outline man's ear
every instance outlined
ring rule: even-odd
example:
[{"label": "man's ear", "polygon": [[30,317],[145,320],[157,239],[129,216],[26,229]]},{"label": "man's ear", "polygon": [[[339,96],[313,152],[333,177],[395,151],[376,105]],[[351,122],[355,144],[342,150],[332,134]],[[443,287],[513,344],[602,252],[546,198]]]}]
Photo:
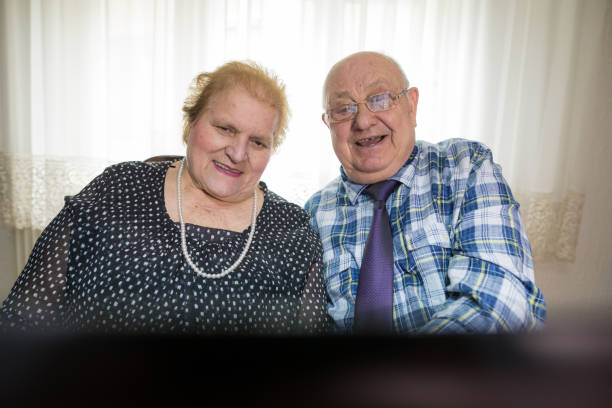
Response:
[{"label": "man's ear", "polygon": [[329,125],[326,120],[326,115],[324,112],[321,117],[322,120],[325,125],[329,128]]},{"label": "man's ear", "polygon": [[409,104],[409,112],[412,123],[413,123],[415,127],[417,123],[416,121],[417,105],[418,105],[419,93],[418,88],[414,87],[413,87],[408,90],[407,95],[408,100]]}]

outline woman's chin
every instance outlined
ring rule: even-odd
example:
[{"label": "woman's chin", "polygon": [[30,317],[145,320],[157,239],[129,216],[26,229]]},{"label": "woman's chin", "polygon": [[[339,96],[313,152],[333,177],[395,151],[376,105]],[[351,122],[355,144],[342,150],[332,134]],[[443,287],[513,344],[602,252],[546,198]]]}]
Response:
[{"label": "woman's chin", "polygon": [[253,187],[239,188],[234,187],[236,186],[212,186],[206,189],[206,193],[216,199],[221,201],[230,202],[239,202],[251,198],[253,194]]}]

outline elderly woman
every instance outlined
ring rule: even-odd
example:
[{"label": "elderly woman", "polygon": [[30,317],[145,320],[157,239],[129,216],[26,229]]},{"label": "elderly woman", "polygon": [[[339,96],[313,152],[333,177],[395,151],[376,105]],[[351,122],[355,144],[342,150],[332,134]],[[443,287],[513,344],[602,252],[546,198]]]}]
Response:
[{"label": "elderly woman", "polygon": [[311,228],[305,212],[272,192],[259,180],[273,152],[282,143],[288,120],[288,107],[283,84],[256,64],[229,62],[213,72],[200,74],[196,79],[193,93],[185,101],[183,138],[186,145],[186,157],[176,162],[129,162],[111,166],[68,202],[39,238],[24,269],[2,307],[3,327],[25,327],[115,333],[277,334],[322,332],[327,328],[326,297],[321,278],[321,246],[317,235]]}]

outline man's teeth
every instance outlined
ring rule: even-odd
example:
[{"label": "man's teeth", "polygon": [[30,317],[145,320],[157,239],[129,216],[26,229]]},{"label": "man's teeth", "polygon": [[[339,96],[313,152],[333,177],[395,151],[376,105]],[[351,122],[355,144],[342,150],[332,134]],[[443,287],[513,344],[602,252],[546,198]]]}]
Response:
[{"label": "man's teeth", "polygon": [[221,163],[217,162],[217,166],[218,166],[224,170],[231,173],[237,174],[242,173],[238,170],[237,170],[229,168]]},{"label": "man's teeth", "polygon": [[365,147],[374,145],[381,141],[385,136],[384,135],[382,136],[378,136],[362,139],[356,142],[359,146],[365,146]]}]

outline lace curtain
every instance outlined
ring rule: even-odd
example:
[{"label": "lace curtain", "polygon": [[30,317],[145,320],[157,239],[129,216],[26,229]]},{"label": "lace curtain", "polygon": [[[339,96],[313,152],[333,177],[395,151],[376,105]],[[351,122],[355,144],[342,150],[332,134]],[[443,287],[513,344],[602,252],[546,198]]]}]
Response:
[{"label": "lace curtain", "polygon": [[520,201],[536,259],[573,261],[577,240],[594,137],[592,125],[608,102],[598,100],[602,64],[609,52],[610,3],[603,0],[516,0],[484,1],[432,0],[409,1],[393,0],[226,0],[0,0],[0,210],[3,223],[11,228],[39,230],[61,209],[64,195],[74,194],[109,163],[141,159],[160,154],[181,154],[181,106],[193,76],[232,59],[252,59],[274,70],[286,83],[293,114],[287,139],[262,177],[274,191],[299,204],[338,173],[339,164],[332,151],[328,132],[321,120],[321,85],[332,63],[356,50],[376,50],[390,54],[403,66],[412,84],[420,89],[417,138],[433,142],[456,136],[478,140],[489,146]]}]

